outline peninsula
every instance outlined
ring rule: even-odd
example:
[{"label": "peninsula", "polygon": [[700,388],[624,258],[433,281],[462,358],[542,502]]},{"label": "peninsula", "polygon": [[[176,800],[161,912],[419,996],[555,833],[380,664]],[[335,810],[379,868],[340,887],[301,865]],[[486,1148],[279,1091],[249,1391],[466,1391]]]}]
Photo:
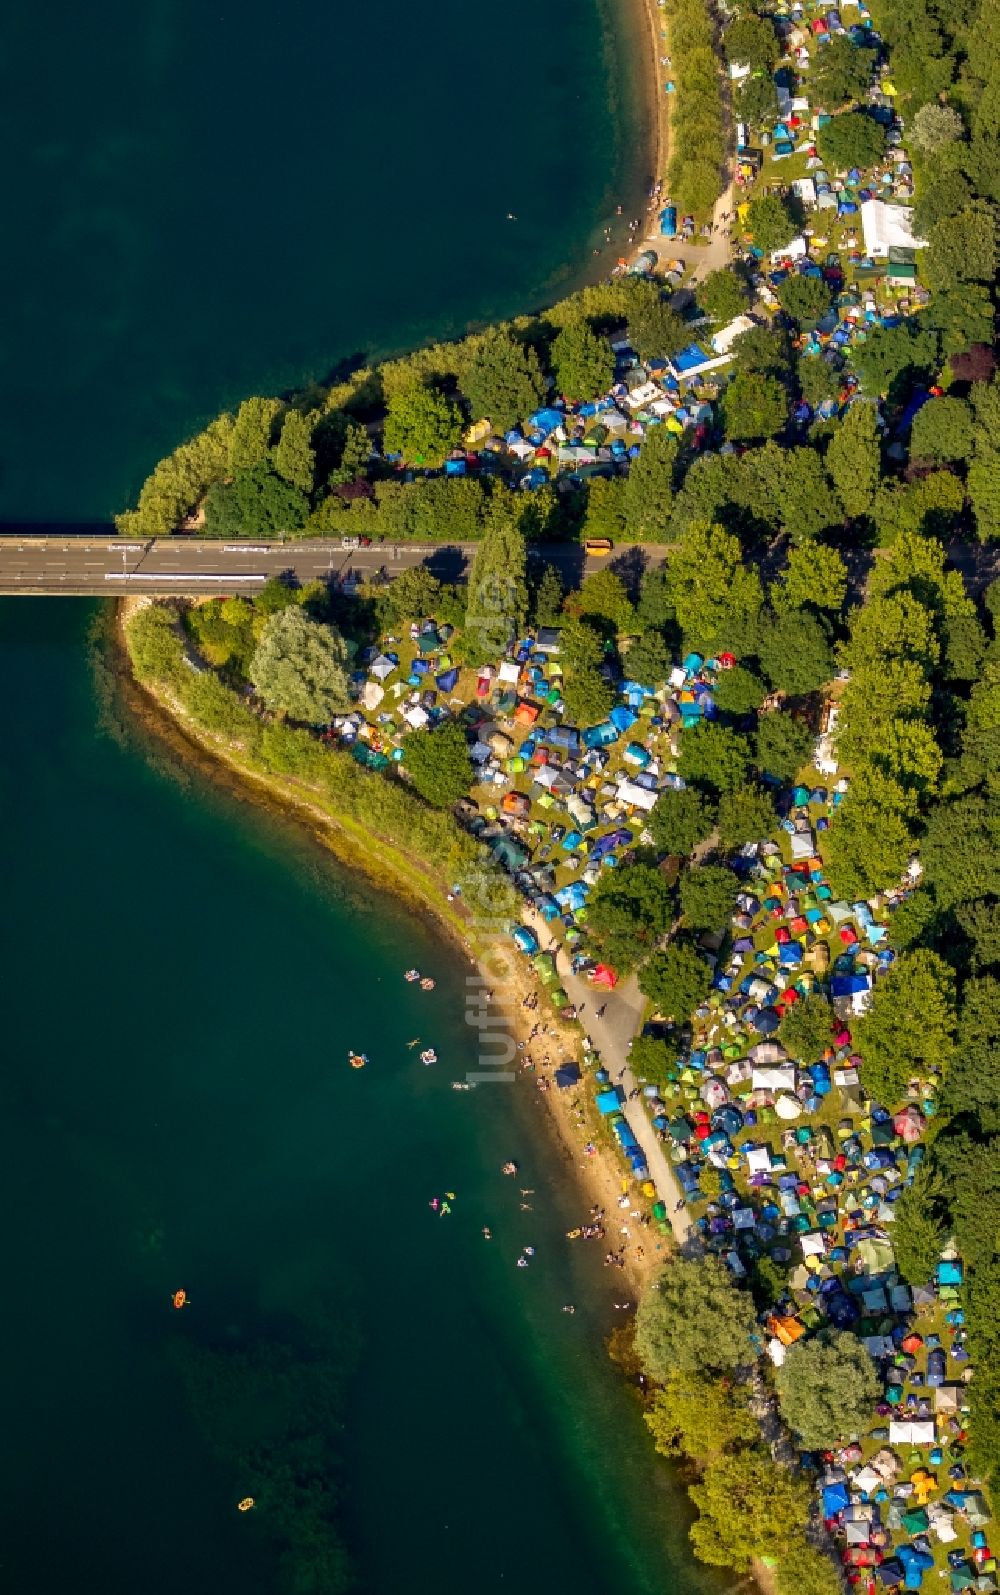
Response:
[{"label": "peninsula", "polygon": [[994,1357],[1000,1102],[1000,866],[994,745],[1000,698],[1000,590],[967,547],[1000,535],[1000,387],[994,375],[996,21],[988,2],[972,21],[880,4],[746,9],[723,24],[698,0],[670,0],[654,65],[670,107],[669,165],[649,198],[658,247],[636,225],[635,252],[611,277],[546,310],[283,399],[250,398],[160,463],[118,528],[129,542],[187,536],[265,551],[316,538],[345,557],[321,579],[283,580],[262,569],[224,596],[133,603],[122,629],[137,678],[188,735],[314,818],[437,913],[484,964],[483,986],[505,986],[518,1070],[548,1103],[582,1159],[624,1188],[604,1260],[645,1283],[635,1319],[618,1327],[613,1352],[638,1380],[657,1449],[690,1459],[698,1558],[772,1578],[780,1595],[830,1595],[850,1584],[995,1589],[989,1493],[998,1462]]}]

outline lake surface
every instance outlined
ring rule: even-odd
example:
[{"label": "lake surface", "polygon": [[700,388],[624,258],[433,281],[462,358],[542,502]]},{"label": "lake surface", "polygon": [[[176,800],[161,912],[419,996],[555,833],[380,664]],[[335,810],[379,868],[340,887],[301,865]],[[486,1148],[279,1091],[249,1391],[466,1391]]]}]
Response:
[{"label": "lake surface", "polygon": [[[338,869],[303,835],[189,774],[127,721],[93,658],[94,605],[10,599],[0,604],[4,699],[2,960],[6,1023],[0,1099],[7,1293],[1,1323],[3,1586],[44,1595],[99,1588],[106,1595],[323,1593],[335,1587],[333,1524],[368,1595],[459,1595],[495,1591],[708,1595],[720,1586],[688,1558],[686,1500],[666,1468],[654,1468],[636,1404],[602,1350],[616,1288],[593,1252],[563,1236],[584,1215],[529,1088],[448,1089],[477,1059],[463,1016],[463,965],[426,927]],[[322,376],[340,360],[383,353],[549,300],[578,282],[617,200],[633,213],[643,182],[637,34],[607,0],[566,8],[544,0],[525,18],[438,0],[430,9],[384,0],[357,7],[108,0],[100,8],[8,6],[0,26],[0,115],[6,151],[0,517],[83,520],[119,509],[159,456],[226,404]],[[512,1155],[539,1196],[528,1214],[498,1168]],[[438,975],[434,994],[415,993],[400,976],[411,961]],[[424,1069],[406,1044],[420,1034],[442,1061]],[[372,1056],[364,1072],[347,1067],[352,1046]],[[293,1564],[279,1559],[297,1522]],[[455,1192],[443,1219],[428,1203]]]},{"label": "lake surface", "polygon": [[[665,1466],[654,1468],[636,1404],[602,1349],[617,1285],[588,1246],[563,1236],[584,1214],[528,1087],[487,1084],[468,1094],[448,1089],[477,1059],[463,1012],[464,964],[408,913],[377,900],[294,829],[192,776],[135,734],[114,736],[87,657],[94,605],[22,598],[0,604],[0,655],[19,692],[6,695],[3,813],[5,1049],[0,1115],[7,1291],[0,1331],[5,1442],[0,1454],[5,1586],[45,1595],[98,1587],[107,1595],[167,1595],[182,1580],[191,1595],[234,1589],[269,1595],[280,1587],[266,1489],[255,1513],[235,1511],[260,1474],[217,1446],[228,1421],[218,1397],[254,1393],[252,1358],[280,1343],[301,1375],[307,1406],[315,1390],[303,1348],[320,1337],[342,1387],[334,1445],[342,1461],[339,1521],[364,1589],[372,1595],[573,1589],[707,1595],[719,1586],[687,1556],[685,1499]],[[527,1214],[499,1164],[516,1156],[536,1208]],[[401,973],[411,961],[439,977],[430,995],[406,985]],[[426,1069],[406,1043],[419,1035],[437,1046],[441,1062]],[[456,1194],[446,1218],[427,1205],[446,1190]],[[350,1047],[370,1053],[365,1071],[347,1066]],[[530,1268],[515,1266],[523,1245],[537,1248]],[[188,1291],[190,1308],[172,1309],[176,1289]]]},{"label": "lake surface", "polygon": [[6,152],[0,286],[6,311],[0,349],[4,425],[0,448],[0,518],[105,518],[125,504],[157,459],[219,410],[254,392],[276,392],[324,375],[345,358],[383,354],[548,302],[576,285],[619,200],[634,215],[645,184],[640,32],[626,10],[640,0],[543,0],[518,13],[442,0],[425,7],[398,0],[328,6],[309,0],[105,0],[98,6],[13,2],[0,20],[0,143]]}]

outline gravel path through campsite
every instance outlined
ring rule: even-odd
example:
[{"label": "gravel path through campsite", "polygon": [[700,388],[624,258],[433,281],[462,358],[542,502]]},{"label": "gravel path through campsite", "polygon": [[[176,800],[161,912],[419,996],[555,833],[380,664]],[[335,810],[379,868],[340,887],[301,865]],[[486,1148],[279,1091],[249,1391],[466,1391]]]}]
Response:
[{"label": "gravel path through campsite", "polygon": [[[646,1158],[650,1177],[666,1207],[676,1244],[690,1254],[700,1245],[680,1186],[651,1121],[641,1094],[630,1100],[630,1091],[641,1088],[629,1064],[629,1045],[641,1026],[645,1002],[634,973],[610,992],[594,988],[583,976],[573,974],[569,957],[561,946],[554,944],[542,918],[530,912],[525,916],[542,944],[553,953],[562,986],[577,1009],[583,1029],[589,1035],[614,1083],[622,1088],[626,1098],[622,1111]],[[597,1009],[606,1004],[604,1018],[597,1017]]]}]

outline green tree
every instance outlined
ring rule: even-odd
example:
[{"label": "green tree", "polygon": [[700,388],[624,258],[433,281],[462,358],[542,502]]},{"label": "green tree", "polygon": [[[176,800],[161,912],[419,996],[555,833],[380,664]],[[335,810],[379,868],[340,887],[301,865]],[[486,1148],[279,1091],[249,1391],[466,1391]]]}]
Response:
[{"label": "green tree", "polygon": [[640,1035],[633,1040],[629,1055],[629,1063],[638,1080],[656,1084],[661,1087],[666,1086],[675,1065],[675,1056],[665,1041],[651,1035]]},{"label": "green tree", "polygon": [[636,615],[622,577],[615,570],[605,567],[585,576],[578,593],[569,595],[566,607],[571,614],[576,608],[582,617],[607,621],[618,632],[626,633],[635,627]]},{"label": "green tree", "polygon": [[761,73],[744,79],[735,86],[734,97],[734,110],[736,117],[754,127],[762,127],[778,118],[778,100],[775,83],[771,73]]},{"label": "green tree", "polygon": [[747,309],[747,289],[743,279],[733,268],[727,267],[711,272],[697,288],[697,300],[703,311],[717,321],[727,323]]},{"label": "green tree", "polygon": [[745,667],[739,665],[719,675],[715,695],[715,701],[718,708],[727,713],[742,716],[759,709],[764,700],[767,690],[761,678]]},{"label": "green tree", "polygon": [[813,540],[809,540],[791,546],[780,584],[770,590],[776,609],[796,611],[807,607],[838,612],[842,610],[847,589],[847,568],[841,556],[836,550]]},{"label": "green tree", "polygon": [[724,1457],[707,1469],[700,1481],[688,1490],[700,1516],[689,1532],[696,1558],[711,1565],[732,1567],[741,1572],[748,1571],[755,1557],[779,1558],[792,1544],[800,1541],[810,1511],[812,1491],[809,1481],[774,1462],[769,1450],[762,1446],[743,1449]]},{"label": "green tree", "polygon": [[253,608],[258,615],[267,617],[281,610],[300,603],[300,590],[292,585],[290,581],[278,575],[269,579],[253,598]]},{"label": "green tree", "polygon": [[869,1009],[854,1028],[854,1039],[862,1059],[862,1081],[873,1099],[891,1107],[905,1097],[911,1079],[923,1080],[946,1069],[952,1057],[956,1025],[954,972],[937,954],[923,949],[901,954],[875,988]]},{"label": "green tree", "polygon": [[546,563],[534,595],[533,612],[535,624],[539,626],[557,626],[561,623],[564,594],[563,582],[557,567],[553,564]]},{"label": "green tree", "polygon": [[642,293],[629,308],[628,330],[631,344],[642,360],[668,357],[680,351],[690,340],[690,334],[682,317],[673,310],[654,285],[642,284],[642,288],[652,288],[650,293]]},{"label": "green tree", "polygon": [[993,336],[994,308],[989,291],[983,284],[975,282],[963,282],[946,291],[936,293],[920,316],[920,325],[938,333],[942,354],[951,357],[964,354],[977,344],[990,344]]},{"label": "green tree", "polygon": [[[946,1100],[950,1112],[973,1114],[983,1129],[992,1132],[1000,1130],[1000,982],[992,975],[966,980],[962,993],[955,1054],[946,1085]],[[998,915],[995,903],[990,918],[995,953]]]},{"label": "green tree", "polygon": [[913,1286],[924,1286],[932,1280],[938,1260],[946,1242],[947,1232],[942,1216],[943,1185],[936,1173],[925,1164],[919,1168],[894,1208],[895,1218],[892,1231],[895,1260],[900,1273]]},{"label": "green tree", "polygon": [[829,40],[816,54],[810,72],[810,89],[813,103],[829,110],[838,108],[846,103],[858,101],[865,96],[872,74],[872,53],[855,45],[847,34],[838,34]]},{"label": "green tree", "polygon": [[976,203],[955,216],[942,219],[930,230],[927,250],[921,264],[922,276],[933,291],[949,290],[957,284],[969,281],[991,283],[997,274],[997,225],[993,209]]},{"label": "green tree", "polygon": [[710,966],[689,942],[676,938],[664,951],[654,951],[638,975],[640,989],[652,1002],[658,1015],[682,1027],[707,995],[711,977]]},{"label": "green tree", "polygon": [[384,630],[393,632],[405,621],[420,621],[436,615],[441,596],[441,583],[425,565],[414,565],[401,570],[388,585],[380,590],[377,602],[379,619]]},{"label": "green tree", "polygon": [[948,1206],[954,1238],[966,1262],[973,1271],[993,1264],[997,1256],[1000,1231],[1000,1135],[984,1141],[974,1141],[970,1135],[961,1134],[943,1137],[936,1151],[938,1164],[948,1187]]},{"label": "green tree", "polygon": [[629,646],[623,662],[623,667],[628,677],[645,685],[654,685],[658,687],[665,681],[670,668],[670,655],[662,634],[653,630],[646,630]]},{"label": "green tree", "polygon": [[727,927],[733,913],[740,888],[738,877],[726,866],[701,866],[685,872],[681,877],[679,892],[681,910],[689,927],[695,930],[718,931]]},{"label": "green tree", "polygon": [[899,326],[878,328],[869,334],[865,341],[852,347],[851,358],[866,393],[871,397],[886,394],[905,378],[909,380],[917,376],[930,374],[936,365],[938,354],[937,335],[929,330],[914,330],[908,322]]},{"label": "green tree", "polygon": [[681,733],[678,772],[686,782],[706,787],[714,793],[729,792],[743,786],[746,781],[751,761],[750,746],[747,738],[728,727],[715,722],[699,721],[696,725]]},{"label": "green tree", "polygon": [[742,1390],[730,1387],[717,1379],[710,1379],[689,1372],[673,1372],[664,1386],[656,1391],[651,1405],[644,1415],[658,1453],[669,1457],[685,1456],[703,1464],[729,1450],[749,1443],[759,1436],[759,1427]]},{"label": "green tree", "polygon": [[500,656],[524,626],[528,611],[528,591],[526,571],[526,546],[523,534],[501,506],[490,518],[474,557],[469,576],[466,624],[464,638],[469,663],[483,663]]},{"label": "green tree", "polygon": [[646,568],[641,580],[637,614],[640,625],[644,628],[665,630],[671,626],[675,618],[673,597],[666,566],[660,565]]},{"label": "green tree", "polygon": [[913,222],[916,235],[925,238],[936,223],[946,217],[954,216],[967,207],[973,198],[973,190],[965,173],[960,170],[950,170],[945,168],[923,182],[915,203]]},{"label": "green tree", "polygon": [[140,682],[169,682],[177,679],[182,665],[182,652],[175,608],[160,604],[151,604],[130,616],[125,624],[129,655],[134,673]]},{"label": "green tree", "polygon": [[796,372],[798,384],[803,399],[815,409],[826,400],[838,398],[843,380],[839,363],[820,355],[804,352],[796,360]]},{"label": "green tree", "polygon": [[766,256],[788,245],[797,230],[787,203],[778,195],[769,194],[756,197],[749,204],[747,218],[747,229],[754,243]]},{"label": "green tree", "polygon": [[598,667],[604,656],[604,648],[601,633],[591,621],[577,617],[570,617],[563,626],[560,637],[560,655],[565,666],[573,670]]},{"label": "green tree", "polygon": [[881,453],[875,405],[855,401],[833,432],[826,454],[826,465],[848,516],[854,518],[869,514],[881,476]]},{"label": "green tree", "polygon": [[827,629],[820,618],[806,610],[793,611],[789,610],[781,613],[760,628],[757,651],[761,668],[772,686],[796,697],[805,695],[817,689],[833,677],[835,665]]},{"label": "green tree", "polygon": [[961,115],[953,107],[936,103],[928,103],[920,108],[913,117],[909,132],[910,139],[913,145],[924,154],[933,154],[963,136],[965,130]]},{"label": "green tree", "polygon": [[778,1560],[775,1572],[778,1595],[842,1595],[843,1584],[840,1570],[830,1555],[824,1553],[802,1539],[790,1544]]},{"label": "green tree", "polygon": [[662,1271],[655,1283],[642,1294],[636,1316],[635,1349],[648,1376],[665,1387],[676,1374],[715,1377],[754,1362],[750,1339],[757,1326],[751,1296],[736,1287],[722,1260],[708,1254],[694,1259],[676,1258]]},{"label": "green tree", "polygon": [[884,128],[869,115],[861,111],[852,111],[833,118],[817,133],[817,149],[824,163],[836,172],[844,172],[854,167],[864,170],[873,166],[883,157],[886,147],[886,134]]},{"label": "green tree", "polygon": [[727,60],[731,63],[750,66],[752,70],[771,71],[780,59],[781,51],[773,25],[769,18],[749,13],[730,22],[724,31],[723,44]]},{"label": "green tree", "polygon": [[781,1416],[805,1450],[825,1450],[865,1432],[869,1423],[872,1405],[882,1396],[882,1383],[870,1355],[858,1337],[846,1331],[826,1330],[790,1346],[782,1365],[776,1370],[775,1381]]},{"label": "green tree", "polygon": [[933,399],[923,405],[915,417],[912,425],[910,453],[913,458],[938,462],[967,460],[973,451],[973,413],[970,405],[963,400],[945,396]]},{"label": "green tree", "polygon": [[778,296],[784,311],[802,328],[813,329],[829,311],[832,301],[830,289],[821,277],[796,273],[789,276],[779,287]]},{"label": "green tree", "polygon": [[648,824],[657,847],[666,853],[684,856],[691,854],[696,846],[711,835],[715,821],[714,808],[706,797],[695,788],[666,789],[659,796],[650,814]]},{"label": "green tree", "polygon": [[936,805],[929,816],[920,854],[926,879],[942,909],[983,898],[1000,897],[1000,818],[992,806],[979,796],[968,796],[951,803]]},{"label": "green tree", "polygon": [[399,387],[390,395],[383,436],[384,447],[388,453],[400,455],[407,462],[439,465],[456,444],[461,434],[461,415],[457,406],[434,386],[418,381]]},{"label": "green tree", "polygon": [[726,436],[730,441],[751,440],[772,437],[783,430],[788,420],[788,396],[780,381],[774,376],[740,370],[730,381],[724,393],[721,404],[723,424]]},{"label": "green tree", "polygon": [[776,474],[779,496],[776,505],[777,523],[793,543],[806,542],[812,549],[816,536],[828,528],[841,526],[844,516],[843,506],[827,474],[820,456],[811,448],[780,450],[771,442],[759,454],[777,453],[781,458]]},{"label": "green tree", "polygon": [[773,802],[769,795],[758,786],[750,785],[724,793],[720,799],[718,811],[718,831],[723,847],[735,849],[750,841],[756,841],[770,837],[776,829],[777,818]]},{"label": "green tree", "polygon": [[596,668],[584,666],[573,669],[567,676],[563,684],[562,695],[568,720],[575,725],[586,727],[599,723],[607,718],[616,701],[616,693]]},{"label": "green tree", "polygon": [[315,452],[311,443],[311,428],[305,417],[296,410],[288,410],[283,421],[279,438],[274,453],[274,469],[280,477],[307,497],[311,495],[314,487],[315,471]]},{"label": "green tree", "polygon": [[627,973],[650,952],[669,927],[673,916],[673,891],[662,873],[654,865],[634,864],[603,873],[589,899],[587,920],[588,934],[600,949],[605,959],[620,973]]},{"label": "green tree", "polygon": [[[963,904],[956,911],[956,919],[964,934],[971,942],[970,959],[972,971],[977,974],[996,967],[1000,962],[1000,902],[979,900]],[[971,983],[964,990],[963,997],[965,1004],[970,1000]],[[898,908],[893,919],[898,919]]]},{"label": "green tree", "polygon": [[614,375],[614,358],[607,339],[596,335],[585,322],[570,323],[557,336],[552,344],[551,359],[559,391],[568,398],[588,400],[604,394],[610,386]]},{"label": "green tree", "polygon": [[771,712],[761,716],[756,733],[756,758],[761,770],[781,781],[792,781],[808,761],[813,740],[808,728],[787,712]]},{"label": "green tree", "polygon": [[275,538],[300,530],[305,524],[309,508],[308,501],[303,493],[280,478],[265,462],[251,469],[237,473],[232,482],[213,486],[206,495],[204,535],[228,540],[245,536],[264,539]]},{"label": "green tree", "polygon": [[808,1066],[818,1061],[832,1044],[833,1026],[833,1014],[829,1001],[821,992],[814,991],[791,1006],[782,1017],[778,1038],[789,1054]]},{"label": "green tree", "polygon": [[418,793],[434,807],[448,807],[467,794],[475,778],[464,731],[456,722],[447,722],[431,730],[416,732],[405,738],[403,766]]},{"label": "green tree", "polygon": [[275,612],[266,620],[247,673],[262,701],[274,712],[307,724],[325,724],[349,705],[345,647],[337,631],[310,618],[300,606],[294,605]]},{"label": "green tree", "polygon": [[278,399],[254,397],[242,401],[232,426],[228,450],[228,469],[231,476],[270,461],[271,441],[282,406]]},{"label": "green tree", "polygon": [[780,328],[757,325],[740,335],[733,346],[741,371],[749,371],[774,375],[785,379],[789,376],[792,366],[792,352],[788,333]]},{"label": "green tree", "polygon": [[838,895],[852,899],[866,898],[899,882],[913,849],[914,841],[906,816],[904,795],[897,786],[876,773],[863,768],[855,777],[827,835],[826,856],[832,885]]},{"label": "green tree", "polygon": [[744,566],[739,540],[719,526],[695,521],[690,524],[672,555],[668,568],[668,581],[676,618],[686,638],[711,649],[726,647],[732,640],[735,627],[758,615],[763,597],[759,576]]},{"label": "green tree", "polygon": [[545,383],[535,350],[523,345],[502,328],[493,326],[478,339],[475,354],[462,378],[461,385],[474,419],[488,418],[495,432],[503,433],[534,411],[545,393]]},{"label": "green tree", "polygon": [[674,500],[673,479],[679,451],[678,439],[664,426],[655,426],[647,430],[636,459],[631,462],[625,488],[625,514],[629,535],[639,540],[659,542],[668,540],[670,519]]}]

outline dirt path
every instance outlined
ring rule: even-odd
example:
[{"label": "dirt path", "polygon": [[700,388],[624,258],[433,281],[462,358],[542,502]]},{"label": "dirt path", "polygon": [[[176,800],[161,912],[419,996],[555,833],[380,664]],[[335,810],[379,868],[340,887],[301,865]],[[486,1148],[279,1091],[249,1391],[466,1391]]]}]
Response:
[{"label": "dirt path", "polygon": [[[542,946],[552,949],[561,982],[614,1083],[621,1086],[626,1098],[622,1111],[645,1156],[651,1179],[666,1207],[677,1246],[688,1253],[698,1248],[698,1238],[678,1181],[642,1100],[640,1085],[629,1064],[629,1046],[641,1027],[645,1003],[634,974],[609,993],[593,987],[584,977],[574,974],[565,950],[553,942],[540,916],[527,916]],[[604,1017],[598,1017],[598,1008],[605,1007]],[[641,1094],[631,1098],[633,1089]]]}]

